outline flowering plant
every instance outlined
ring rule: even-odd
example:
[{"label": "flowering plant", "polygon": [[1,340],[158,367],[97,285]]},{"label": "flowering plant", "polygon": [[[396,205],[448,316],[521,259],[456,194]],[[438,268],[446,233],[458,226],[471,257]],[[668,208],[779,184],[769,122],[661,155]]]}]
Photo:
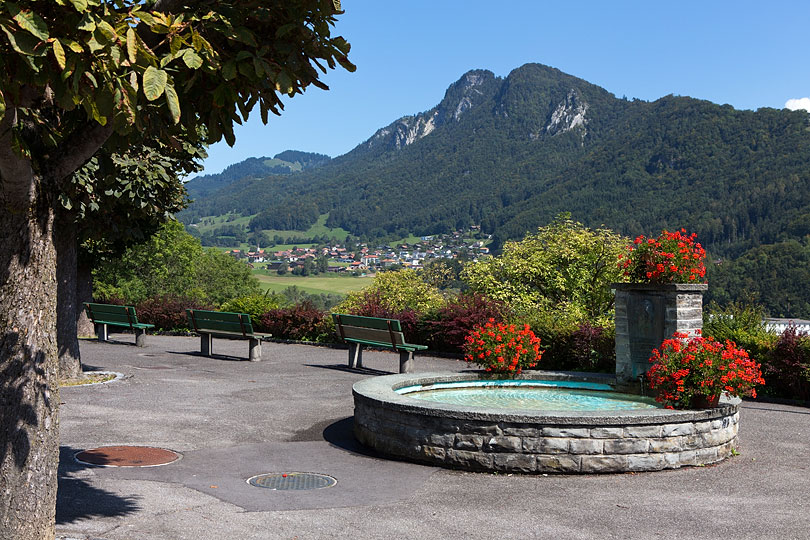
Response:
[{"label": "flowering plant", "polygon": [[512,374],[519,374],[522,370],[535,367],[541,358],[543,353],[540,349],[540,339],[533,333],[527,324],[520,330],[516,325],[497,322],[491,317],[484,326],[477,326],[465,339],[465,361],[480,365],[488,372]]},{"label": "flowering plant", "polygon": [[653,350],[650,361],[653,365],[647,373],[650,388],[658,391],[656,400],[670,408],[685,408],[695,405],[696,396],[704,396],[708,398],[718,397],[724,392],[732,396],[756,396],[755,386],[764,384],[760,365],[750,358],[746,350],[739,348],[731,339],[721,343],[710,337],[704,337],[699,334],[691,337],[687,334],[676,332],[673,337],[664,341],[659,349]]},{"label": "flowering plant", "polygon": [[700,243],[695,242],[696,234],[687,235],[685,228],[679,231],[671,232],[665,230],[656,238],[647,238],[639,235],[634,241],[634,245],[627,246],[628,253],[619,255],[619,268],[624,270],[624,275],[629,277],[633,282],[650,283],[684,283],[693,282],[705,276],[706,270],[704,263],[706,252]]}]

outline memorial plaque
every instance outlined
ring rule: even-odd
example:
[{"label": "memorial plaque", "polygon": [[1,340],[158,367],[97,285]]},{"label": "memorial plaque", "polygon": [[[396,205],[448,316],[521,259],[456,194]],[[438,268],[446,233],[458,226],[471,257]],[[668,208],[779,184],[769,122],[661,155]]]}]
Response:
[{"label": "memorial plaque", "polygon": [[630,336],[629,344],[631,361],[633,365],[633,377],[646,372],[652,350],[659,347],[664,339],[666,307],[664,297],[646,294],[642,295],[630,293],[627,299],[627,316],[630,327],[634,329],[634,333]]}]

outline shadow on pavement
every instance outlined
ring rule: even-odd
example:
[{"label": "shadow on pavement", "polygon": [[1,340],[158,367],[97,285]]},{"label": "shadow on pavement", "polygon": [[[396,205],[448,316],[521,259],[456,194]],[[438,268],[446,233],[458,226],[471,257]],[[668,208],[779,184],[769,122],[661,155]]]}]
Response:
[{"label": "shadow on pavement", "polygon": [[747,410],[755,410],[772,411],[781,413],[785,413],[805,415],[810,415],[810,411],[788,410],[781,408],[777,406],[768,406],[767,402],[756,403],[756,406],[752,406],[751,402],[744,402],[740,407]]},{"label": "shadow on pavement", "polygon": [[355,437],[353,432],[354,416],[330,423],[323,431],[323,439],[334,446],[353,453],[371,457],[383,457],[373,450],[362,445]]},{"label": "shadow on pavement", "polygon": [[249,358],[243,357],[219,354],[213,353],[209,356],[204,356],[201,352],[193,351],[165,351],[169,354],[174,354],[183,355],[201,358],[209,358],[217,360],[245,362],[249,362]]},{"label": "shadow on pavement", "polygon": [[303,364],[307,367],[314,367],[323,369],[327,369],[365,375],[390,375],[395,373],[395,372],[379,370],[365,367],[353,368],[343,364],[324,365],[318,364]]},{"label": "shadow on pavement", "polygon": [[332,419],[317,423],[307,428],[298,431],[285,441],[290,442],[326,441],[333,446],[349,452],[370,457],[380,457],[380,455],[372,450],[365,447],[355,439],[353,432],[353,416],[337,420]]},{"label": "shadow on pavement", "polygon": [[77,462],[73,455],[82,450],[66,446],[61,446],[58,473],[58,485],[56,509],[56,525],[68,524],[84,518],[125,516],[140,510],[136,497],[123,497],[108,491],[94,487],[83,479],[71,476],[84,469],[94,468]]}]

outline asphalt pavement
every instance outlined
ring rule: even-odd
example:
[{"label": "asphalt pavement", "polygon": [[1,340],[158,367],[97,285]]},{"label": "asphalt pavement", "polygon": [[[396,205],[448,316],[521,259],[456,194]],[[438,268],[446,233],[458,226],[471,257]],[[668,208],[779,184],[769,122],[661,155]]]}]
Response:
[{"label": "asphalt pavement", "polygon": [[[111,383],[62,389],[60,413],[61,446],[57,511],[57,538],[88,540],[320,539],[325,538],[381,539],[516,538],[584,539],[810,539],[810,409],[756,402],[742,403],[738,455],[717,465],[649,473],[596,475],[515,475],[463,472],[386,459],[364,449],[352,438],[352,384],[366,377],[394,373],[398,368],[398,353],[365,351],[362,371],[347,368],[347,350],[296,344],[264,343],[262,362],[247,362],[248,342],[214,339],[214,357],[201,357],[198,337],[147,336],[147,347],[135,348],[133,335],[113,334],[111,343],[82,340],[81,353],[85,369],[118,372],[123,377]],[[157,467],[92,467],[73,458],[82,450],[119,445],[150,446],[176,451],[182,459]],[[335,477],[337,485],[325,489],[283,491],[251,486],[246,480],[263,473],[305,473]],[[468,368],[462,361],[416,355],[416,371],[460,371]]]}]

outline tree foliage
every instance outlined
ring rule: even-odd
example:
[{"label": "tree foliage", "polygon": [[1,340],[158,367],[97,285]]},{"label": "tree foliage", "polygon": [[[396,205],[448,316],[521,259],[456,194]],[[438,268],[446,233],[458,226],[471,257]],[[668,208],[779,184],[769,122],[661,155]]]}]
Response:
[{"label": "tree foliage", "polygon": [[282,109],[281,95],[294,96],[311,84],[325,89],[317,73],[340,64],[350,70],[355,69],[346,57],[350,46],[341,37],[330,37],[329,25],[334,22],[334,9],[325,9],[330,3],[317,0],[290,2],[200,0],[181,3],[173,0],[140,1],[130,0],[23,0],[0,4],[0,52],[5,81],[0,91],[0,117],[7,109],[22,117],[13,143],[36,163],[53,158],[47,148],[57,148],[70,136],[85,129],[88,119],[125,135],[138,137],[143,131],[174,137],[179,124],[192,131],[196,126],[205,125],[209,142],[224,138],[233,145],[233,123],[244,120],[257,104],[263,120]]},{"label": "tree foliage", "polygon": [[182,224],[171,220],[145,242],[130,247],[119,257],[110,259],[98,266],[94,271],[95,288],[97,296],[104,299],[116,299],[133,304],[161,295],[184,296],[219,305],[231,299],[260,292],[259,284],[246,265],[228,255],[216,250],[204,250],[197,240],[184,231]]},{"label": "tree foliage", "polygon": [[472,290],[504,302],[520,313],[542,312],[559,314],[567,319],[595,321],[612,318],[613,295],[609,284],[622,280],[622,273],[616,263],[629,240],[605,228],[593,230],[562,215],[550,224],[527,236],[520,242],[506,242],[502,255],[490,258],[468,265],[462,274]]},{"label": "tree foliage", "polygon": [[349,293],[344,301],[337,307],[335,311],[353,313],[363,305],[372,299],[375,303],[392,312],[411,310],[421,314],[437,310],[443,305],[444,300],[437,288],[425,282],[417,271],[410,269],[404,269],[397,271],[384,272],[376,275],[371,285],[360,291]]}]

